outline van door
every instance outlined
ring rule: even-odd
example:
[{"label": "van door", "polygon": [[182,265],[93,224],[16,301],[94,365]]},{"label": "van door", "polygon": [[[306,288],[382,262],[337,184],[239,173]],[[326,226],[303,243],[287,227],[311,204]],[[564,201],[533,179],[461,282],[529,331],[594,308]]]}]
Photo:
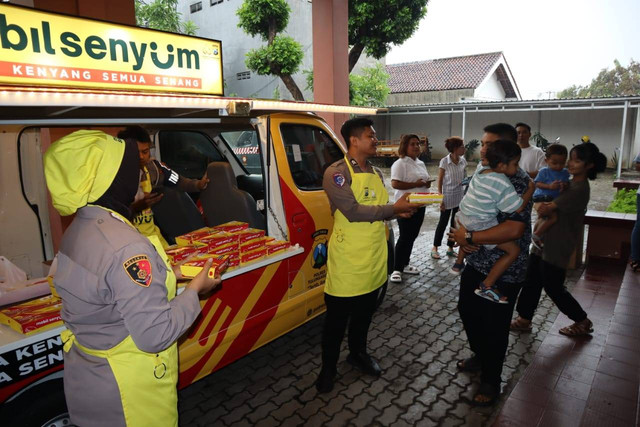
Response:
[{"label": "van door", "polygon": [[322,187],[323,174],[327,167],[344,156],[344,152],[330,128],[315,115],[276,114],[271,117],[271,132],[280,180],[280,186],[290,241],[298,244],[308,250],[306,258],[300,266],[290,272],[292,279],[289,296],[291,299],[301,293],[314,290],[309,296],[306,315],[312,317],[320,313],[324,308],[323,287],[326,275],[327,245],[333,222],[328,199]]}]

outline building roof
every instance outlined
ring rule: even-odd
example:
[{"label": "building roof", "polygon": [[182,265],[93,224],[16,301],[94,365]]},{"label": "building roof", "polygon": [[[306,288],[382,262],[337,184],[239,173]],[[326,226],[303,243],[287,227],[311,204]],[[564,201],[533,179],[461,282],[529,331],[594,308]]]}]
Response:
[{"label": "building roof", "polygon": [[506,62],[501,51],[481,54],[429,60],[416,62],[387,65],[385,70],[390,74],[389,85],[392,93],[420,92],[462,89],[476,89],[487,77],[499,61],[504,61],[496,69],[497,76],[505,91],[507,98],[515,98],[516,94],[513,83],[509,80],[508,73],[505,68]]}]

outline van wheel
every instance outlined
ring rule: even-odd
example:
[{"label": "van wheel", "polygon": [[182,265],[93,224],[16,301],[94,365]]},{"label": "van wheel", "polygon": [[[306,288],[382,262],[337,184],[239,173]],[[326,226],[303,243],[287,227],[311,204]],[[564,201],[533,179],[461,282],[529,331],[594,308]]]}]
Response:
[{"label": "van wheel", "polygon": [[2,420],[8,420],[7,424],[3,421],[3,425],[10,425],[29,427],[68,427],[72,425],[70,420],[64,395],[63,384],[62,378],[46,382],[27,391],[9,403],[3,405],[2,414]]}]

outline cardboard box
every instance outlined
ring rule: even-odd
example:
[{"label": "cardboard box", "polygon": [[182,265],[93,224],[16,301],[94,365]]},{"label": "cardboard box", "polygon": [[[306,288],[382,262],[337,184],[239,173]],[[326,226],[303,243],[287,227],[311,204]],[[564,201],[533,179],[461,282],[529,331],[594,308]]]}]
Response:
[{"label": "cardboard box", "polygon": [[421,204],[442,203],[443,199],[443,195],[436,193],[410,193],[409,196],[408,201],[411,203]]},{"label": "cardboard box", "polygon": [[213,253],[212,251],[216,249],[236,244],[238,243],[239,237],[234,234],[223,232],[216,232],[216,233],[205,236],[196,240],[196,243],[203,244],[201,245],[206,246],[206,253]]},{"label": "cardboard box", "polygon": [[259,239],[255,239],[244,243],[240,245],[240,254],[245,253],[260,249],[265,247],[265,241],[264,237]]},{"label": "cardboard box", "polygon": [[188,246],[178,246],[174,245],[167,248],[165,252],[169,258],[172,264],[176,264],[192,256],[197,256],[201,254],[205,251],[203,247]]},{"label": "cardboard box", "polygon": [[207,252],[207,254],[214,255],[228,255],[234,253],[238,253],[239,251],[239,245],[237,242],[230,245],[226,245],[222,247],[216,248]]},{"label": "cardboard box", "polygon": [[265,237],[265,232],[266,231],[252,228],[247,229],[234,233],[238,235],[240,244],[246,243],[251,241],[260,239]]},{"label": "cardboard box", "polygon": [[240,265],[244,265],[255,261],[264,258],[266,255],[266,248],[264,247],[260,249],[245,253],[241,254],[240,255]]},{"label": "cardboard box", "polygon": [[248,223],[239,221],[232,221],[225,223],[216,226],[212,228],[217,231],[221,231],[231,233],[236,233],[248,229]]},{"label": "cardboard box", "polygon": [[5,324],[18,332],[28,335],[55,327],[63,323],[60,314],[62,303],[61,299],[50,295],[45,297],[40,298],[12,306],[0,310],[0,323]]},{"label": "cardboard box", "polygon": [[291,247],[291,243],[287,241],[272,240],[272,241],[266,243],[267,256],[268,255],[272,255],[286,250]]},{"label": "cardboard box", "polygon": [[186,262],[180,266],[180,270],[184,278],[193,278],[201,272],[205,264],[209,258],[213,259],[212,265],[207,275],[212,278],[219,274],[221,275],[226,269],[228,265],[228,257],[223,255],[223,256],[212,257]]},{"label": "cardboard box", "polygon": [[182,246],[189,246],[195,241],[201,238],[211,234],[215,232],[214,230],[208,227],[204,227],[193,231],[177,237],[175,239],[177,245]]}]

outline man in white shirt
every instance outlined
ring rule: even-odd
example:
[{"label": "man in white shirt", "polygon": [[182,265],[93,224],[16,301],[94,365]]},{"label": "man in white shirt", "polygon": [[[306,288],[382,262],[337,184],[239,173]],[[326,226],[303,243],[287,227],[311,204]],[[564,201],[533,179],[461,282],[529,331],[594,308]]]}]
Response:
[{"label": "man in white shirt", "polygon": [[546,166],[544,151],[538,147],[532,146],[528,143],[531,136],[531,127],[527,124],[521,122],[516,124],[517,136],[517,142],[522,151],[521,157],[519,163],[519,167],[526,171],[533,180],[536,177],[540,169]]}]

